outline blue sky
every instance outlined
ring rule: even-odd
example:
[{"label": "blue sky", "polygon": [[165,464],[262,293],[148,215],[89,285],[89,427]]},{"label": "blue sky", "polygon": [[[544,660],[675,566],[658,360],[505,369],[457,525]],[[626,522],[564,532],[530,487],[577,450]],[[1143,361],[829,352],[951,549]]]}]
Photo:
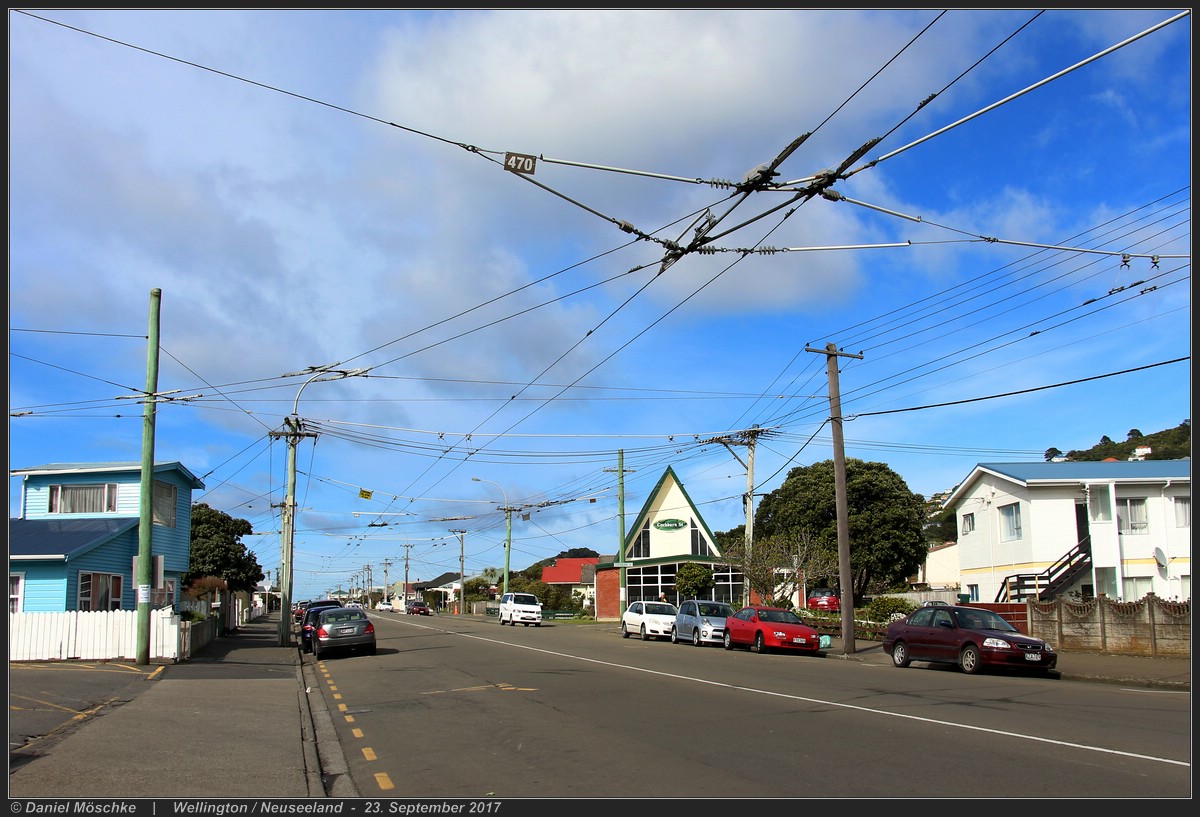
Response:
[{"label": "blue sky", "polygon": [[[886,463],[924,497],[953,488],[980,461],[1040,461],[1048,447],[1065,451],[1175,426],[1190,418],[1190,17],[1185,10],[463,10],[9,10],[9,469],[57,462],[140,461],[152,290],[161,290],[158,392],[155,460],[180,461],[207,484],[195,498],[254,525],[246,542],[272,576],[279,565],[287,448],[277,434],[293,411],[312,435],[298,444],[294,599],[375,579],[424,581],[465,564],[468,575],[504,564],[504,506],[514,507],[512,570],[574,547],[615,553],[621,527],[618,456],[623,466],[627,525],[669,465],[715,532],[744,523],[749,429],[756,427],[754,493],[777,489],[790,468],[833,458],[826,356],[808,349],[838,348],[846,456]],[[766,186],[738,190],[756,169],[783,156]],[[504,169],[508,153],[539,157],[531,176]],[[296,373],[323,366],[355,376],[327,382]],[[10,477],[10,510],[19,508],[20,479]]]}]

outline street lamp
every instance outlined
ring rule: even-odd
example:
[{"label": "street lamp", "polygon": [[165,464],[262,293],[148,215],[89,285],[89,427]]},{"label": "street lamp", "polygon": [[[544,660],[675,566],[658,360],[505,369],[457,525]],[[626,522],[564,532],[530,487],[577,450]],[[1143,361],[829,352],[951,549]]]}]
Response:
[{"label": "street lamp", "polygon": [[506,492],[500,484],[491,480],[482,479],[477,477],[471,477],[472,480],[478,482],[488,482],[499,487],[504,497],[504,507],[500,508],[505,512],[506,522],[506,530],[505,555],[502,590],[502,594],[507,593],[508,589],[512,526],[511,517],[513,509],[509,504]]},{"label": "street lamp", "polygon": [[315,433],[303,431],[303,425],[298,415],[298,404],[302,393],[308,384],[316,381],[335,380],[366,374],[370,369],[364,368],[345,370],[333,369],[338,363],[319,367],[311,367],[301,372],[292,373],[282,376],[289,377],[307,374],[311,375],[299,389],[294,403],[292,416],[284,418],[285,431],[270,432],[270,436],[283,436],[287,438],[287,478],[286,497],[282,513],[281,578],[281,615],[278,631],[279,646],[291,646],[291,631],[292,561],[294,549],[295,512],[296,448],[301,437],[317,437]]}]

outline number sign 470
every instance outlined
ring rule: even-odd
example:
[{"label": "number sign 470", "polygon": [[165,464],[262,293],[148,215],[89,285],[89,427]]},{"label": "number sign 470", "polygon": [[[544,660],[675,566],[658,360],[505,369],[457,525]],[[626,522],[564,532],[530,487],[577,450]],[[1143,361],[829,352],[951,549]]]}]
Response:
[{"label": "number sign 470", "polygon": [[536,167],[536,157],[531,155],[512,153],[505,153],[505,168],[511,172],[534,175]]}]

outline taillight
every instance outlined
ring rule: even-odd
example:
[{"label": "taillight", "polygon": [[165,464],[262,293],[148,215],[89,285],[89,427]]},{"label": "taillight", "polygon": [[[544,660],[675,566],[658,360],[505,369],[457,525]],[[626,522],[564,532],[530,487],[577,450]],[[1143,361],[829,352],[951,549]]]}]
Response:
[{"label": "taillight", "polygon": [[328,638],[328,634],[323,626],[316,629],[316,634],[318,638]]},{"label": "taillight", "polygon": [[368,622],[364,631],[364,633],[368,634],[372,634],[376,631],[372,623]]}]

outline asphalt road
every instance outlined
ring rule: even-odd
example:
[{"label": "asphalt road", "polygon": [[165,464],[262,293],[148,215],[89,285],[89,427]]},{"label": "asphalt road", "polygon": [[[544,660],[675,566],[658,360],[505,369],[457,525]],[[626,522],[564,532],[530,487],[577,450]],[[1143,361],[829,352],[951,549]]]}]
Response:
[{"label": "asphalt road", "polygon": [[1190,695],[1017,675],[967,676],[950,667],[917,666],[901,671],[884,662],[850,661],[621,639],[615,628],[547,623],[538,628],[511,628],[471,617],[412,618],[376,615],[379,655],[324,659],[315,668],[356,788],[363,797],[562,797],[783,798],[816,797],[903,798],[1190,797]]}]

